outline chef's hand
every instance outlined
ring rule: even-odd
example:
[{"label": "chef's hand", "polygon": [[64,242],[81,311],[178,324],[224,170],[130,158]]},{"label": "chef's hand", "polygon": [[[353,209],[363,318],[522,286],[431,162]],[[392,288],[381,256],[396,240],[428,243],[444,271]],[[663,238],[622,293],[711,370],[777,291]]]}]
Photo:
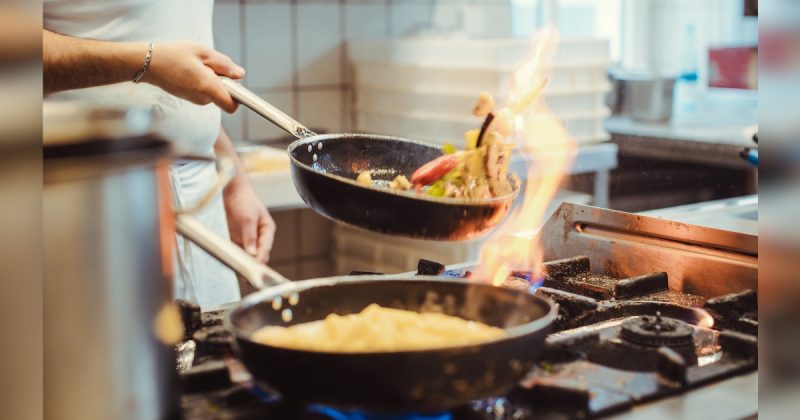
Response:
[{"label": "chef's hand", "polygon": [[227,56],[213,49],[197,43],[183,42],[168,42],[155,44],[149,69],[141,81],[155,85],[174,95],[200,105],[204,105],[212,102],[225,111],[231,113],[235,111],[238,105],[223,86],[218,75],[226,76],[235,79],[241,79],[245,73],[244,69],[236,64]]},{"label": "chef's hand", "polygon": [[259,199],[249,182],[238,184],[234,181],[225,190],[223,195],[229,230],[231,239],[261,262],[268,262],[269,254],[271,250],[276,229],[275,223],[269,213]]}]

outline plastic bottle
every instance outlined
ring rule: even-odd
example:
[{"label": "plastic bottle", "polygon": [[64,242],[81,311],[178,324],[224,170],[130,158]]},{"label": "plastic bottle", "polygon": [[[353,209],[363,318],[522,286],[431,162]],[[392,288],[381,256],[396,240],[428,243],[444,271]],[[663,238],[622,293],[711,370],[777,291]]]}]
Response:
[{"label": "plastic bottle", "polygon": [[698,92],[698,62],[697,46],[694,25],[689,23],[686,28],[683,49],[682,47],[681,70],[680,74],[676,81],[674,97],[677,113],[692,113],[697,110]]}]

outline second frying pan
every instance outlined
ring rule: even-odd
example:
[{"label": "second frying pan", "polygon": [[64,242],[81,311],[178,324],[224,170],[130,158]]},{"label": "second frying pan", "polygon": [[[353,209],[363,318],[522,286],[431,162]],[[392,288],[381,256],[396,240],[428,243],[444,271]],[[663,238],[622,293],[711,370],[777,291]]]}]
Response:
[{"label": "second frying pan", "polygon": [[504,219],[519,191],[518,186],[508,195],[487,199],[467,199],[439,198],[360,185],[355,180],[361,171],[371,170],[375,179],[390,180],[401,174],[408,176],[419,167],[442,154],[438,146],[422,142],[396,137],[360,134],[340,134],[318,135],[236,82],[223,78],[223,83],[234,99],[299,139],[287,148],[291,159],[291,173],[296,190],[307,205],[324,216],[346,224],[377,232],[408,237],[441,240],[465,240],[478,237],[488,232]]},{"label": "second frying pan", "polygon": [[[347,276],[290,282],[230,242],[220,237],[187,214],[178,214],[176,221],[178,231],[259,287],[273,285],[247,297],[225,316],[225,328],[235,336],[237,355],[256,381],[266,389],[277,392],[284,400],[305,403],[316,403],[343,409],[354,409],[385,413],[408,412],[433,413],[463,405],[473,400],[502,395],[510,390],[528,373],[544,350],[545,340],[557,313],[557,305],[529,291],[494,286],[481,281],[452,280],[406,275],[380,276]],[[285,348],[259,343],[251,339],[253,332],[265,326],[286,326],[323,319],[331,313],[343,315],[357,313],[373,302],[385,307],[424,312],[440,312],[506,329],[506,337],[473,345],[413,351],[348,353],[323,352]]]}]

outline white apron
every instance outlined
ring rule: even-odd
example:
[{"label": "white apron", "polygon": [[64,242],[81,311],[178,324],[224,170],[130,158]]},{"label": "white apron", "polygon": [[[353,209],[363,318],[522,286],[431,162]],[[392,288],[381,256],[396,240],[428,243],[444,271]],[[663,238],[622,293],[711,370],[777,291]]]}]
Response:
[{"label": "white apron", "polygon": [[[143,42],[196,41],[213,47],[212,26],[213,0],[44,0],[44,29],[75,37],[111,41],[139,41]],[[220,109],[214,105],[199,106],[173,96],[154,86],[144,83],[138,84],[126,83],[67,91],[47,96],[46,100],[61,100],[82,101],[101,106],[144,106],[160,114],[159,131],[168,139],[172,140],[180,150],[203,155],[211,155],[221,124]],[[240,293],[235,274],[195,245],[178,235],[175,266],[174,297],[198,302],[203,310],[212,310],[223,304],[239,300]],[[174,205],[179,208],[194,204],[215,182],[216,174],[213,163],[191,162],[171,167],[171,175]],[[218,197],[196,215],[205,224],[225,238],[229,237],[222,198]],[[157,44],[153,55],[159,53]]]}]

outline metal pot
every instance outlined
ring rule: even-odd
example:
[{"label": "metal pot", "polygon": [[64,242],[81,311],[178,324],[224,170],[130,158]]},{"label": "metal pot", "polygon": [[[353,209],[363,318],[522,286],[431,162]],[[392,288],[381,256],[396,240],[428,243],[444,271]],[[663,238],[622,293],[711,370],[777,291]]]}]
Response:
[{"label": "metal pot", "polygon": [[609,105],[614,115],[629,115],[636,120],[650,122],[657,122],[666,121],[671,118],[673,105],[673,92],[676,78],[660,76],[655,74],[640,72],[621,72],[617,71],[611,73],[613,87],[609,97]]},{"label": "metal pot", "polygon": [[152,133],[154,119],[149,112],[135,109],[90,109],[71,104],[47,104],[43,111],[44,151],[43,229],[44,259],[44,404],[46,418],[73,419],[151,419],[175,417],[179,411],[175,357],[172,346],[183,334],[178,313],[171,300],[171,253],[175,230],[169,197],[168,170],[171,158],[170,143]]}]

